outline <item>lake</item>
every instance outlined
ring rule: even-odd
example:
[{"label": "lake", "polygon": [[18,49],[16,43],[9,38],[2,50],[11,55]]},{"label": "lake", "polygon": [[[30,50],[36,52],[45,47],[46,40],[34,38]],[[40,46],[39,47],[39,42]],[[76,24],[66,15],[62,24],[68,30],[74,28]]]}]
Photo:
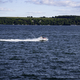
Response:
[{"label": "lake", "polygon": [[37,41],[39,42],[33,41],[32,42],[26,41],[16,42],[10,41],[12,42],[4,41],[0,41],[0,80],[76,80],[80,79],[80,26],[56,26],[58,25],[52,26],[46,26],[39,25],[41,26],[35,25],[0,25],[0,39],[31,39],[41,37],[39,36],[47,37],[49,40],[45,42],[43,42]]}]

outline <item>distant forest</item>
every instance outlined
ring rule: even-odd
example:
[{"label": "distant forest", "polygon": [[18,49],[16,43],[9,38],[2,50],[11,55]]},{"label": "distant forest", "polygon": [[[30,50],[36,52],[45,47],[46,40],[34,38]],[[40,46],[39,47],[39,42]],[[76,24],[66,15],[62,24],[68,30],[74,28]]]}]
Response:
[{"label": "distant forest", "polygon": [[0,17],[0,24],[9,25],[80,25],[80,16],[62,16],[48,17],[44,17],[46,16],[40,17],[39,18],[37,17],[38,18],[34,17],[30,16],[28,17]]}]

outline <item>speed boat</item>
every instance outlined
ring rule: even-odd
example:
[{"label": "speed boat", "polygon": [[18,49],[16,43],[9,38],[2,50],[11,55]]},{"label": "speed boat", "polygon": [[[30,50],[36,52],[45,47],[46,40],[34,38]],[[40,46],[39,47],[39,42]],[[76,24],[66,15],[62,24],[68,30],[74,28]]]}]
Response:
[{"label": "speed boat", "polygon": [[42,37],[37,38],[40,40],[38,41],[48,41],[48,38],[44,37],[45,38]]}]

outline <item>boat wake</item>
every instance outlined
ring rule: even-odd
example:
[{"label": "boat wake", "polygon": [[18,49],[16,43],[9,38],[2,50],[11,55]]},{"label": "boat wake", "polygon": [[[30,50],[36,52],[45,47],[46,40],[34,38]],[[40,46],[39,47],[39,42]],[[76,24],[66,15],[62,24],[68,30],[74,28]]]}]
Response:
[{"label": "boat wake", "polygon": [[27,39],[0,39],[0,41],[13,42],[35,42],[44,41],[48,41],[48,39],[46,38],[44,39],[40,37],[39,38]]}]

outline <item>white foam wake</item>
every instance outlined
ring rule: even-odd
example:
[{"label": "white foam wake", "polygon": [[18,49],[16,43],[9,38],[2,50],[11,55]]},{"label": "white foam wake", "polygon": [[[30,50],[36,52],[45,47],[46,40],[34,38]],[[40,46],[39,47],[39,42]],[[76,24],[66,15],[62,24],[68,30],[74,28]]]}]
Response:
[{"label": "white foam wake", "polygon": [[36,42],[41,41],[37,38],[33,38],[35,39],[0,39],[0,41],[4,41],[11,42],[29,42],[27,41],[32,42]]}]

